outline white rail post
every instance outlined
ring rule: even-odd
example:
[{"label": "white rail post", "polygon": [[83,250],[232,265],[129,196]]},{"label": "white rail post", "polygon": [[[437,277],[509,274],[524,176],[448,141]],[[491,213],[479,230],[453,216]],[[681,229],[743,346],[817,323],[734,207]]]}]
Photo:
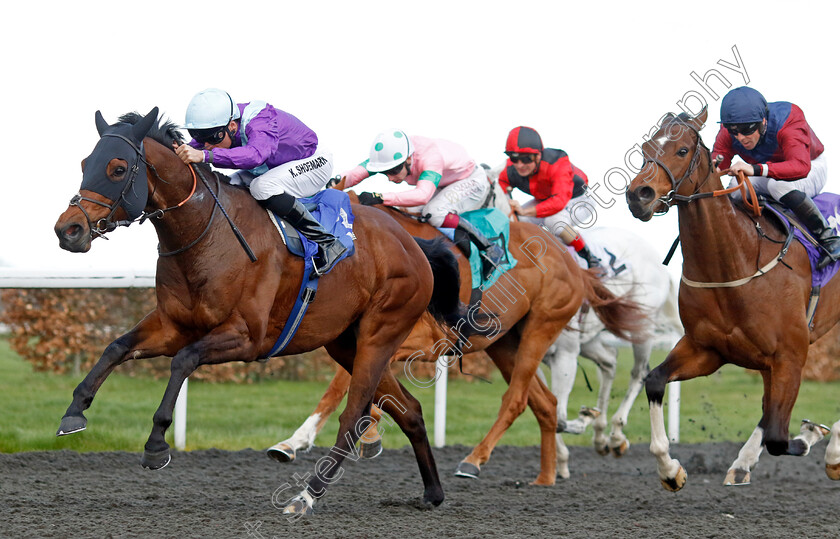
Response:
[{"label": "white rail post", "polygon": [[175,405],[173,417],[174,431],[174,441],[176,450],[185,450],[187,415],[187,401],[188,379],[185,379],[180,389]]},{"label": "white rail post", "polygon": [[668,383],[668,435],[670,442],[679,443],[679,434],[680,424],[679,420],[680,410],[680,394],[681,390],[679,381]]},{"label": "white rail post", "polygon": [[440,356],[435,363],[435,395],[434,418],[434,443],[435,447],[444,447],[445,443],[446,419],[447,395],[448,373],[448,356]]}]

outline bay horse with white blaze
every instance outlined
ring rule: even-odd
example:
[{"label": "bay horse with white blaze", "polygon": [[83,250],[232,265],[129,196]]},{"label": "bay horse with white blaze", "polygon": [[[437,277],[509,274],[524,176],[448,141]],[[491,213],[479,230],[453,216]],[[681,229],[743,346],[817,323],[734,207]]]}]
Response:
[{"label": "bay horse with white blaze", "polygon": [[[829,430],[823,426],[804,421],[799,435],[789,440],[789,425],[809,345],[830,329],[840,319],[840,285],[836,278],[823,287],[811,327],[807,312],[811,288],[811,266],[804,246],[794,241],[785,257],[785,237],[774,220],[749,215],[727,196],[720,196],[723,186],[699,133],[708,117],[705,107],[697,116],[667,114],[653,137],[642,146],[646,163],[630,184],[625,197],[632,215],[644,222],[678,202],[679,233],[684,261],[678,308],[686,333],[664,360],[645,380],[651,418],[651,450],[657,460],[659,478],[666,489],[676,491],[683,487],[688,477],[678,461],[670,457],[668,439],[665,432],[662,403],[665,387],[668,382],[710,375],[727,363],[759,371],[764,381],[763,414],[753,434],[729,469],[724,484],[746,484],[763,446],[773,455],[805,455]],[[833,479],[840,479],[840,421],[834,426],[826,456],[826,473]]]},{"label": "bay horse with white blaze", "polygon": [[[579,267],[575,258],[545,230],[531,223],[510,223],[509,247],[518,263],[485,291],[483,301],[498,316],[499,330],[496,336],[480,335],[464,340],[463,352],[485,351],[498,367],[509,386],[503,397],[496,421],[483,439],[457,467],[456,475],[476,478],[502,436],[519,415],[530,405],[538,421],[541,437],[541,467],[534,484],[553,485],[556,480],[556,398],[535,374],[545,353],[585,301],[609,329],[631,340],[643,317],[636,303],[623,296],[614,295],[596,275]],[[269,455],[280,461],[293,460],[297,450],[307,450],[312,446],[317,433],[340,402],[347,389],[348,376],[340,368],[314,412],[292,436],[269,449]],[[443,332],[438,324],[430,323],[427,314],[402,344],[393,360],[407,360],[406,373],[414,383],[424,383],[411,376],[411,361],[436,361],[440,355],[454,355],[453,346],[458,339],[457,334]],[[393,217],[413,236],[429,239],[442,237],[441,231],[388,206],[377,206]],[[459,260],[461,271],[461,300],[468,303],[471,291],[469,261],[454,244],[448,243]],[[373,425],[363,438],[362,455],[377,456],[364,443],[377,444],[379,438]]]},{"label": "bay horse with white blaze", "polygon": [[[83,413],[110,372],[124,361],[160,356],[172,357],[170,378],[144,450],[142,466],[156,470],[168,464],[170,456],[164,433],[171,423],[174,403],[184,380],[199,366],[236,361],[251,362],[269,353],[287,320],[303,279],[304,260],[289,254],[265,210],[259,206],[246,189],[232,187],[206,165],[186,166],[173,152],[173,143],[183,143],[182,135],[168,122],[161,126],[156,107],[146,117],[129,113],[111,126],[96,112],[96,125],[101,137],[84,164],[81,190],[54,226],[62,248],[74,252],[88,252],[92,239],[139,217],[151,220],[159,239],[156,287],[157,306],[136,327],[110,344],[94,367],[73,392],[73,400],[61,422],[58,436],[85,430],[87,421]],[[425,241],[422,246],[389,216],[373,208],[354,205],[356,252],[321,278],[317,296],[283,354],[297,354],[325,346],[330,355],[352,375],[346,408],[341,417],[337,440],[329,455],[328,470],[321,466],[306,488],[283,509],[288,513],[309,513],[316,498],[322,496],[357,440],[374,400],[390,413],[412,444],[424,484],[424,502],[439,505],[444,497],[418,403],[388,371],[389,361],[428,306],[443,320],[455,321],[464,315],[457,299],[458,266],[447,248]],[[235,240],[223,216],[237,222],[258,260],[252,263]]]}]

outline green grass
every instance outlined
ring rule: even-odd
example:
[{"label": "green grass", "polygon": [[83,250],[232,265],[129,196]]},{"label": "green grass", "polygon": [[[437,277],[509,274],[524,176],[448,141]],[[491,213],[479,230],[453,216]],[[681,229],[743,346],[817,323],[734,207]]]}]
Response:
[{"label": "green grass", "polygon": [[[6,340],[0,341],[0,452],[67,449],[78,451],[141,451],[152,426],[152,416],[162,396],[166,381],[134,378],[115,372],[103,385],[86,415],[89,425],[85,432],[58,438],[54,434],[81,377],[33,372],[31,366],[11,351]],[[248,385],[193,382],[189,384],[187,449],[217,448],[231,450],[247,448],[263,449],[289,436],[312,411],[327,383],[271,381]],[[712,376],[682,383],[681,442],[745,441],[761,415],[762,378],[735,367],[726,367]],[[449,384],[446,444],[475,445],[491,427],[499,409],[500,399],[506,387],[500,376],[494,375],[491,384],[453,379]],[[804,382],[790,425],[794,434],[802,417],[829,424],[840,418],[840,383]],[[526,410],[500,442],[509,445],[536,445],[540,441],[535,416]],[[633,407],[626,432],[632,444],[646,444],[649,440],[648,406],[643,392]],[[622,350],[610,411],[614,411],[626,388],[631,362],[629,350]],[[595,405],[596,394],[588,391],[579,372],[569,407],[571,417],[582,404]],[[432,434],[434,390],[414,388],[403,382],[423,404],[428,431]],[[328,446],[335,442],[338,424],[336,413],[316,440],[318,446]],[[385,426],[384,443],[387,448],[402,447],[408,442],[395,426]],[[568,445],[589,445],[591,433],[580,436],[563,436]],[[591,362],[580,360],[593,384],[598,377]],[[658,353],[651,363],[661,362],[665,353]]]}]

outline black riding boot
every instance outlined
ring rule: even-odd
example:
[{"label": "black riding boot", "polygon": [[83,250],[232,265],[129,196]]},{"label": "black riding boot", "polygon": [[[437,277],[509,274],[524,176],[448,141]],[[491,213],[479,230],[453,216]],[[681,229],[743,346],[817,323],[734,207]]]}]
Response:
[{"label": "black riding boot", "polygon": [[464,232],[470,240],[473,243],[478,247],[482,261],[482,274],[483,281],[487,279],[501,262],[505,255],[504,251],[497,245],[489,240],[471,223],[463,218],[459,218],[456,230],[460,230]]},{"label": "black riding boot", "polygon": [[324,228],[297,199],[286,193],[280,195],[275,195],[263,201],[259,201],[263,206],[275,212],[286,220],[305,237],[318,245],[318,253],[314,263],[313,272],[320,276],[329,271],[348,249],[333,235],[328,232]]},{"label": "black riding boot", "polygon": [[805,225],[818,241],[824,251],[817,265],[817,269],[822,269],[833,261],[840,259],[840,239],[819,211],[812,199],[800,191],[793,191],[778,199],[784,206],[792,211],[801,222]]},{"label": "black riding boot", "polygon": [[584,246],[581,250],[577,251],[577,254],[586,261],[589,268],[601,267],[601,259],[593,255],[587,246]]}]

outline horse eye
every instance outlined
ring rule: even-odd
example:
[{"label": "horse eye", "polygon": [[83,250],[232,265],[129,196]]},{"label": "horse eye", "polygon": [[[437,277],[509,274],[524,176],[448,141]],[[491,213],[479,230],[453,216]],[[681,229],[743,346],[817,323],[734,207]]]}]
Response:
[{"label": "horse eye", "polygon": [[127,168],[120,166],[114,170],[114,175],[119,176],[125,175],[126,169]]},{"label": "horse eye", "polygon": [[683,147],[677,152],[678,156],[683,157],[687,155],[689,150],[687,148]]}]

